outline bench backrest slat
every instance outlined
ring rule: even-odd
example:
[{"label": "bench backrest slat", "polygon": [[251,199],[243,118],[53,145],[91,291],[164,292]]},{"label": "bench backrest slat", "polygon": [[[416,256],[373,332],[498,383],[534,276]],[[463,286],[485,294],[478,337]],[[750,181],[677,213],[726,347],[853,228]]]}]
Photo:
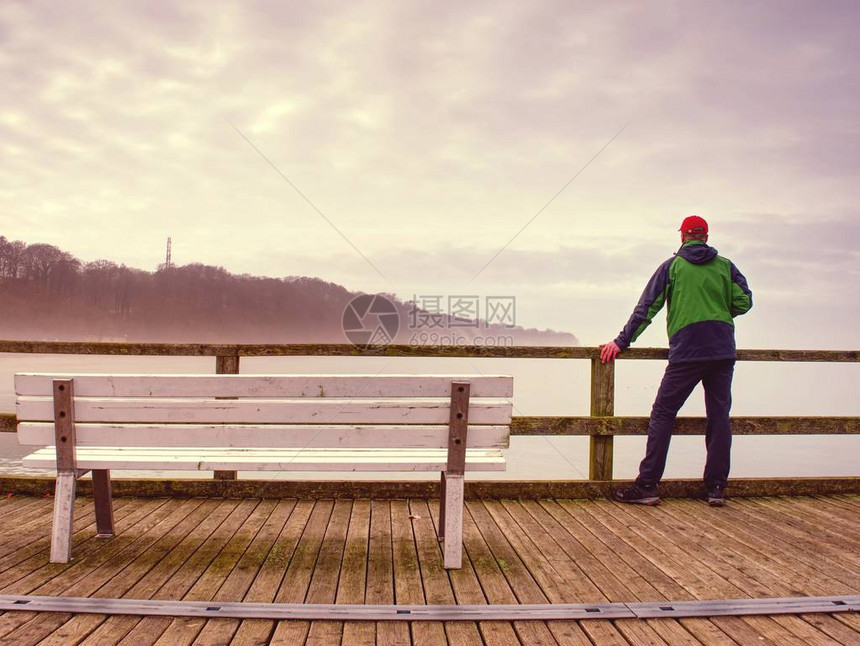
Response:
[{"label": "bench backrest slat", "polygon": [[[15,375],[15,387],[17,395],[32,396],[50,396],[52,379],[74,378],[76,397],[249,397],[272,398],[327,397],[335,398],[450,397],[452,377],[443,375],[202,375],[70,375],[28,373]],[[471,397],[511,398],[513,392],[513,377],[497,375],[467,375],[455,377],[470,382]]]},{"label": "bench backrest slat", "polygon": [[[77,446],[231,447],[308,448],[332,447],[351,448],[446,448],[448,444],[448,425],[374,425],[358,426],[336,425],[268,425],[264,426],[109,424],[77,423],[76,428]],[[502,425],[470,425],[466,444],[470,448],[507,448],[509,444],[509,427]],[[21,445],[44,446],[54,444],[54,424],[45,422],[22,422],[18,429],[18,440]]]},{"label": "bench backrest slat", "polygon": [[[90,398],[75,396],[75,418],[77,422],[112,423],[131,423],[282,424],[322,423],[328,424],[442,424],[450,420],[450,400],[431,398],[418,399],[396,398],[371,400],[322,398],[271,400],[267,399],[163,398]],[[510,422],[511,405],[503,400],[472,400],[469,418],[473,424],[506,424]],[[49,421],[53,419],[53,400],[43,397],[19,397],[17,404],[18,419],[24,421]]]}]

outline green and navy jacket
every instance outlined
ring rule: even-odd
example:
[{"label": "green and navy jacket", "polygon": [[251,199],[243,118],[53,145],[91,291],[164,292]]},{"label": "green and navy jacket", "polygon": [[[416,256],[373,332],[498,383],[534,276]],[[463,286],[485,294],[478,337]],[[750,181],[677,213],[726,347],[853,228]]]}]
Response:
[{"label": "green and navy jacket", "polygon": [[701,241],[685,242],[673,257],[661,264],[648,283],[629,320],[615,340],[620,350],[625,350],[641,335],[664,304],[668,306],[667,329],[669,340],[669,361],[674,363],[692,361],[736,358],[733,318],[750,310],[752,306],[752,295],[745,278],[730,260],[718,255],[717,250]]}]

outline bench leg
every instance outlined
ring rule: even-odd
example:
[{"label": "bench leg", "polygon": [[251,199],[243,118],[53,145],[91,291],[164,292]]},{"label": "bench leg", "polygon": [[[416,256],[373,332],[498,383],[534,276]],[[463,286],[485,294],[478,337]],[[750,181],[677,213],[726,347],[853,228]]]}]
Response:
[{"label": "bench leg", "polygon": [[112,537],[114,534],[114,525],[113,518],[110,473],[108,469],[92,470],[92,475],[94,502],[97,530],[97,537],[102,538]]},{"label": "bench leg", "polygon": [[50,563],[69,563],[71,556],[72,529],[74,512],[74,502],[76,486],[76,473],[65,473],[58,473],[56,481],[50,559]]},{"label": "bench leg", "polygon": [[444,534],[444,568],[449,569],[459,569],[462,565],[462,531],[464,500],[464,478],[463,474],[457,475],[448,474],[445,476],[446,484]]},{"label": "bench leg", "polygon": [[442,470],[440,478],[440,491],[439,514],[438,541],[444,541],[445,536],[446,502],[446,473]]}]

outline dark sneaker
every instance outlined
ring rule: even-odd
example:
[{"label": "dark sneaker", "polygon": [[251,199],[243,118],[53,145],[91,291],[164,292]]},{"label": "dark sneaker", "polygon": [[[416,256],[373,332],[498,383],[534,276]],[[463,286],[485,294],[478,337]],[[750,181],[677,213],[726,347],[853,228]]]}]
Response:
[{"label": "dark sneaker", "polygon": [[616,501],[632,504],[638,504],[652,506],[659,504],[659,498],[656,487],[649,488],[634,484],[626,488],[615,490],[612,495]]},{"label": "dark sneaker", "polygon": [[710,507],[720,507],[724,506],[725,502],[723,491],[723,487],[717,486],[707,487],[706,494],[706,499]]}]

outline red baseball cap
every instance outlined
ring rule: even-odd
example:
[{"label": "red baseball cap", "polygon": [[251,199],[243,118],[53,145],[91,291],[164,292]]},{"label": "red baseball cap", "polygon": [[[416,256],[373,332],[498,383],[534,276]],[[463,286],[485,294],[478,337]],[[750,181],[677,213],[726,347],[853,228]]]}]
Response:
[{"label": "red baseball cap", "polygon": [[680,228],[679,231],[689,234],[708,234],[708,225],[704,218],[697,215],[691,215],[684,219]]}]

